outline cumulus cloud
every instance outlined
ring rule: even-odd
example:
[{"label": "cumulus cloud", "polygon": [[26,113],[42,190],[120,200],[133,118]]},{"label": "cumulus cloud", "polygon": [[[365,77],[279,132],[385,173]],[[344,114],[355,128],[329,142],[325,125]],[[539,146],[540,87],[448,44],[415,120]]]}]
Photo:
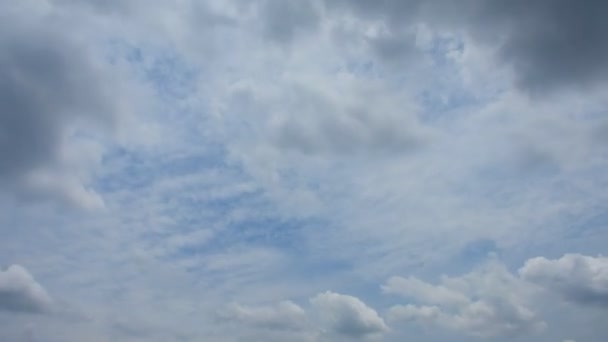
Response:
[{"label": "cumulus cloud", "polygon": [[378,315],[376,311],[368,306],[359,299],[355,297],[336,293],[328,291],[317,295],[311,299],[311,303],[318,314],[322,325],[327,329],[326,333],[353,338],[363,338],[380,336],[389,330],[383,319]]},{"label": "cumulus cloud", "polygon": [[290,301],[284,301],[270,305],[251,306],[234,303],[226,307],[218,312],[218,317],[225,321],[235,323],[252,329],[247,335],[253,338],[265,332],[263,336],[274,338],[291,334],[291,338],[300,337],[317,340],[321,338],[340,339],[372,339],[380,337],[388,331],[388,327],[376,311],[355,297],[327,291],[316,295],[310,299],[311,307],[308,313],[300,306]]},{"label": "cumulus cloud", "polygon": [[429,326],[435,325],[472,335],[486,338],[500,336],[511,336],[542,331],[546,325],[538,315],[528,306],[525,286],[501,265],[497,264],[491,264],[482,269],[457,277],[443,277],[439,285],[430,284],[413,277],[408,278],[392,277],[383,288],[384,293],[400,295],[421,304],[396,305],[390,308],[388,316],[391,321],[398,322],[413,322]]},{"label": "cumulus cloud", "polygon": [[44,312],[50,308],[52,302],[51,298],[44,289],[33,277],[26,269],[18,265],[13,265],[4,271],[0,271],[0,310],[13,312],[32,313],[40,313]]},{"label": "cumulus cloud", "polygon": [[602,307],[608,307],[608,258],[602,256],[594,257],[577,254],[566,254],[560,258],[552,260],[542,257],[538,257],[528,260],[525,264],[519,271],[522,278],[555,292],[559,294],[566,300],[582,304],[593,305],[598,305]]}]

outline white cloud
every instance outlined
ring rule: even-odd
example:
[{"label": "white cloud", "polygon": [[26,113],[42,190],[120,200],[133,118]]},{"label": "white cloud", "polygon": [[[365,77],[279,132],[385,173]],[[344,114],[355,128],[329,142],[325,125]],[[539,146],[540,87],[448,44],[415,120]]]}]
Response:
[{"label": "white cloud", "polygon": [[356,339],[370,337],[378,337],[389,330],[383,319],[378,315],[376,311],[368,306],[359,299],[355,297],[336,293],[328,291],[317,295],[310,300],[322,325],[330,336],[334,334]]},{"label": "white cloud", "polygon": [[504,267],[497,263],[492,263],[479,270],[457,277],[442,277],[440,285],[433,285],[411,277],[407,279],[398,277],[391,278],[383,288],[385,293],[397,294],[421,304],[396,305],[389,310],[388,317],[394,322],[414,322],[429,326],[435,325],[467,334],[488,338],[499,336],[512,336],[539,332],[545,329],[546,325],[539,316],[529,305],[526,285],[507,271]]},{"label": "white cloud", "polygon": [[551,291],[554,291],[561,295],[566,300],[588,305],[598,305],[604,307],[608,306],[608,258],[601,256],[595,257],[578,254],[566,254],[560,258],[551,260],[543,257],[538,257],[527,260],[525,265],[518,271],[522,278],[539,285]]},{"label": "white cloud", "polygon": [[26,269],[18,265],[13,265],[4,271],[0,271],[0,310],[16,312],[35,313],[39,313],[47,311],[51,306],[52,302],[51,298],[44,289],[33,277]]},{"label": "white cloud", "polygon": [[296,152],[305,156],[345,157],[358,155],[369,156],[376,154],[387,156],[414,151],[426,145],[432,137],[432,130],[419,122],[415,102],[372,79],[359,79],[345,72],[337,73],[330,79],[317,70],[309,74],[292,73],[275,84],[259,86],[251,82],[241,82],[232,86],[227,89],[221,111],[227,124],[236,125],[243,114],[256,118],[255,130],[242,132],[246,134],[263,133],[259,136],[249,136],[235,137],[237,143],[256,142],[255,146],[236,146],[243,148],[253,148],[267,143],[281,152]]}]

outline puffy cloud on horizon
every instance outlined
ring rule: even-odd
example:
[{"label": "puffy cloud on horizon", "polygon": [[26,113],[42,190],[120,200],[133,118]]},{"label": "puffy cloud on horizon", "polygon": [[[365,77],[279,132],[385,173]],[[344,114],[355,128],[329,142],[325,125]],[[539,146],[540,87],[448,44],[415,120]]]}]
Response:
[{"label": "puffy cloud on horizon", "polygon": [[608,258],[601,256],[595,257],[578,254],[566,254],[556,259],[548,259],[544,257],[535,257],[527,260],[517,273],[511,273],[500,263],[494,259],[480,268],[459,276],[450,277],[442,276],[439,284],[435,285],[413,277],[390,277],[382,289],[385,294],[397,295],[411,302],[407,304],[392,306],[387,313],[388,319],[396,329],[400,323],[416,323],[426,327],[438,326],[446,329],[484,338],[497,338],[502,337],[513,338],[528,334],[539,334],[546,330],[548,326],[544,318],[549,314],[544,291],[538,291],[537,285],[547,291],[556,293],[568,302],[586,306],[595,306],[606,308],[608,289]]},{"label": "puffy cloud on horizon", "polygon": [[4,271],[0,270],[0,310],[12,312],[29,313],[43,313],[50,309],[52,302],[51,298],[46,291],[34,278],[26,269],[18,265],[12,265]]},{"label": "puffy cloud on horizon", "polygon": [[411,276],[406,278],[393,275],[381,288],[384,295],[395,295],[411,302],[393,305],[387,309],[386,317],[392,329],[375,310],[356,297],[327,291],[310,298],[311,308],[307,310],[289,300],[266,306],[245,306],[238,304],[231,304],[219,313],[223,320],[237,322],[262,331],[295,331],[311,340],[338,339],[378,339],[393,331],[403,331],[405,324],[416,323],[429,330],[438,327],[460,334],[488,339],[509,338],[521,338],[528,335],[539,336],[547,330],[548,325],[544,318],[547,313],[540,309],[545,307],[542,291],[538,291],[533,285],[539,285],[551,291],[556,291],[570,301],[603,306],[605,257],[596,258],[577,254],[567,254],[555,260],[538,257],[527,260],[518,273],[512,273],[499,261],[492,259],[482,266],[459,276],[442,276],[438,285]]},{"label": "puffy cloud on horizon", "polygon": [[325,329],[324,333],[330,336],[335,335],[355,339],[380,337],[388,331],[388,327],[376,311],[357,298],[352,296],[328,291],[317,295],[310,300],[312,305],[319,316],[319,320]]},{"label": "puffy cloud on horizon", "polygon": [[398,295],[412,300],[420,305],[410,304],[392,306],[388,312],[388,319],[396,324],[412,322],[428,326],[438,326],[470,335],[488,338],[505,336],[510,337],[541,332],[546,328],[546,324],[530,305],[526,285],[510,273],[500,264],[493,262],[478,270],[456,277],[442,277],[440,285],[433,285],[413,277],[405,278],[392,276],[382,288],[385,293]]},{"label": "puffy cloud on horizon", "polygon": [[601,307],[608,308],[608,257],[599,256],[595,257],[578,254],[566,254],[560,258],[551,260],[544,257],[538,257],[528,260],[523,267],[519,269],[519,273],[522,278],[526,280],[534,283],[550,291],[554,291],[563,297],[565,300],[586,305],[596,305]]},{"label": "puffy cloud on horizon", "polygon": [[289,332],[300,333],[292,336],[308,336],[309,340],[344,339],[374,339],[382,337],[389,329],[383,320],[374,309],[368,306],[359,299],[353,296],[327,291],[310,298],[311,306],[307,312],[300,306],[290,301],[283,301],[272,305],[248,306],[234,303],[219,311],[217,316],[224,321],[230,323],[243,324],[254,330],[249,335],[252,339],[257,334],[264,331],[275,334],[266,336],[278,336]]}]

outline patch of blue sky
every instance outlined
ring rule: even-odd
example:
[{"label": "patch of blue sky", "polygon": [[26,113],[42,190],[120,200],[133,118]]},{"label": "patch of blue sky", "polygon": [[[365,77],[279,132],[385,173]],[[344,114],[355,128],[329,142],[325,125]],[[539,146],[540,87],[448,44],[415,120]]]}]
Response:
[{"label": "patch of blue sky", "polygon": [[269,216],[267,217],[255,218],[250,220],[238,222],[230,226],[222,237],[228,241],[235,239],[235,238],[248,244],[269,246],[281,249],[303,252],[306,248],[302,241],[302,233],[310,223],[302,219],[287,219]]},{"label": "patch of blue sky", "polygon": [[427,49],[425,49],[425,52],[429,53],[434,63],[434,65],[439,66],[451,65],[453,63],[449,55],[453,53],[457,53],[460,54],[464,52],[465,46],[463,41],[457,37],[453,36],[448,37],[438,35],[440,36],[435,36],[431,43]]},{"label": "patch of blue sky", "polygon": [[[178,190],[164,193],[159,196],[166,201],[172,201],[171,205],[164,206],[168,215],[174,215],[174,227],[169,231],[158,233],[151,232],[142,237],[150,245],[161,245],[172,236],[186,235],[204,229],[214,229],[211,239],[186,244],[170,252],[165,258],[171,261],[220,253],[235,246],[243,246],[265,248],[282,251],[287,258],[292,259],[291,265],[297,270],[319,274],[329,273],[349,269],[349,264],[341,260],[324,257],[320,259],[307,244],[311,242],[305,238],[307,233],[322,226],[323,222],[318,219],[290,219],[281,214],[278,207],[268,198],[262,190],[255,188],[228,196],[217,198],[204,198],[190,197],[190,193],[205,193],[207,185],[191,184],[186,192]],[[174,207],[179,207],[179,216],[172,212]],[[244,211],[250,214],[238,215]],[[236,178],[228,177],[236,182]],[[232,176],[238,177],[238,173]]]},{"label": "patch of blue sky", "polygon": [[[108,43],[107,52],[108,58],[112,64],[124,65],[133,78],[150,89],[153,97],[146,102],[154,102],[155,111],[146,113],[146,119],[165,119],[172,126],[193,118],[188,116],[188,101],[199,94],[199,81],[205,74],[203,65],[194,66],[177,53],[171,47],[146,45],[142,44],[136,46],[124,40],[114,39]],[[202,103],[197,103],[197,116],[205,109]],[[192,125],[181,125],[186,128]]]},{"label": "patch of blue sky", "polygon": [[498,207],[509,207],[517,200],[521,194],[528,190],[542,186],[549,187],[553,181],[558,175],[558,169],[551,163],[528,166],[513,167],[511,163],[495,162],[489,162],[472,170],[466,180],[453,184],[453,191],[457,193],[461,196],[475,198],[484,198],[484,201],[489,202]]},{"label": "patch of blue sky", "polygon": [[[252,220],[246,215],[240,218],[236,212],[244,208],[251,211],[255,209],[256,217],[264,217],[265,213],[261,209],[259,203],[259,195],[257,191],[249,192],[246,191],[218,198],[208,197],[204,195],[207,190],[212,190],[208,187],[197,187],[195,184],[186,194],[175,192],[165,193],[161,195],[161,201],[167,203],[171,200],[172,204],[163,209],[170,216],[174,206],[179,208],[181,216],[176,218],[176,223],[179,227],[180,232],[186,231],[187,227],[192,227],[188,230],[200,228],[210,228],[221,225],[223,230],[230,229],[231,226],[243,219]],[[202,194],[200,197],[193,192],[198,192]]]},{"label": "patch of blue sky", "polygon": [[[152,83],[156,90],[156,94],[162,99],[166,101],[171,101],[184,99],[190,96],[198,90],[198,81],[200,74],[200,70],[189,65],[178,56],[169,51],[156,54],[150,57],[150,61],[146,64],[139,56],[135,59],[127,57],[134,64],[140,65],[145,81]],[[135,53],[137,57],[143,53],[141,49],[135,48]]]},{"label": "patch of blue sky", "polygon": [[[148,246],[162,245],[171,236],[183,236],[204,229],[216,229],[210,242],[192,243],[178,249],[168,257],[173,258],[186,257],[196,253],[209,253],[218,252],[233,245],[243,244],[294,250],[302,239],[298,236],[300,228],[305,226],[306,222],[284,219],[273,204],[258,187],[253,185],[238,167],[225,165],[222,158],[217,156],[210,157],[189,155],[172,159],[164,159],[160,156],[142,155],[128,150],[116,150],[113,157],[119,159],[124,168],[113,174],[108,174],[97,180],[97,188],[106,193],[128,189],[132,192],[155,197],[159,207],[155,209],[156,214],[172,218],[172,223],[167,230],[145,232],[141,237]],[[154,185],[166,179],[177,179],[194,175],[188,182],[159,190],[154,190]],[[204,179],[204,171],[212,171],[213,178],[209,181]],[[197,174],[203,174],[203,179],[196,179]],[[234,185],[237,189],[227,189]]]},{"label": "patch of blue sky", "polygon": [[608,212],[605,199],[594,197],[589,193],[555,182],[546,196],[539,199],[543,206],[559,208],[546,215],[539,210],[538,217],[531,217],[527,220],[519,222],[521,226],[517,228],[526,230],[526,239],[522,239],[516,244],[509,245],[500,255],[501,261],[512,271],[516,271],[527,260],[534,257],[543,256],[550,259],[559,258],[567,253],[578,253],[588,255],[606,254],[606,247],[605,242],[608,237]]},{"label": "patch of blue sky", "polygon": [[470,261],[475,261],[486,260],[490,254],[497,254],[501,252],[494,240],[485,238],[479,238],[468,242],[463,246],[460,253],[463,259]]},{"label": "patch of blue sky", "polygon": [[338,73],[345,71],[354,76],[365,78],[373,78],[377,76],[373,60],[347,60],[344,64],[339,66],[335,72]]},{"label": "patch of blue sky", "polygon": [[[106,55],[115,64],[122,65],[133,78],[146,88],[146,94],[151,97],[145,101],[150,104],[144,108],[136,108],[141,112],[136,114],[136,119],[144,122],[153,123],[152,127],[159,127],[160,137],[162,144],[156,146],[177,155],[206,153],[208,157],[202,158],[207,162],[210,156],[215,159],[215,163],[223,163],[225,150],[222,143],[217,140],[217,132],[213,131],[209,116],[210,109],[204,91],[200,88],[201,80],[206,75],[205,66],[200,64],[194,66],[170,47],[147,44],[140,42],[138,46],[121,39],[109,39],[106,43]],[[137,154],[141,151],[131,151],[127,152],[119,147],[109,153],[110,157],[114,157],[118,154],[123,153]],[[146,155],[146,159],[159,157]],[[192,165],[200,164],[200,160]],[[166,154],[161,158],[167,158]]]},{"label": "patch of blue sky", "polygon": [[225,165],[221,146],[211,144],[201,153],[187,153],[183,155],[177,153],[146,151],[130,149],[118,146],[113,147],[104,155],[102,163],[106,166],[105,173],[101,173],[94,183],[94,188],[103,193],[128,189],[135,190],[152,185],[154,182],[170,176],[181,176],[199,172],[203,170],[223,168]]},{"label": "patch of blue sky", "polygon": [[485,263],[490,258],[500,257],[501,251],[495,240],[487,238],[479,238],[468,241],[464,244],[458,253],[458,254],[451,258],[450,263],[446,268],[447,272],[444,271],[446,275],[456,275],[465,273],[469,270],[474,269],[481,264]]},{"label": "patch of blue sky", "polygon": [[112,165],[118,165],[117,169],[111,167],[111,171],[107,170],[96,178],[93,187],[98,191],[102,193],[107,193],[121,190],[130,189],[134,190],[148,185],[154,180],[155,176],[149,165],[145,165],[149,160],[141,153],[121,147],[116,146],[105,153],[102,159],[102,164],[107,166]]},{"label": "patch of blue sky", "polygon": [[424,51],[430,60],[434,74],[440,76],[433,78],[433,82],[426,87],[419,89],[416,93],[416,98],[422,107],[422,120],[426,122],[432,122],[461,108],[478,104],[479,100],[468,88],[463,86],[462,81],[459,76],[460,72],[459,67],[449,55],[456,53],[462,53],[464,46],[463,42],[455,38],[439,37],[435,37],[429,47]]},{"label": "patch of blue sky", "polygon": [[[181,218],[176,222],[180,231],[195,229],[204,225],[211,227],[220,227],[214,235],[213,246],[208,246],[212,250],[218,250],[234,244],[242,244],[273,247],[278,248],[298,248],[300,230],[308,224],[305,220],[297,220],[287,219],[281,216],[276,207],[264,194],[260,189],[253,189],[220,198],[205,198],[201,199],[191,198],[173,198],[182,210]],[[204,188],[199,190],[205,192]]]},{"label": "patch of blue sky", "polygon": [[165,46],[146,44],[139,42],[135,45],[128,41],[118,38],[110,38],[103,44],[106,60],[112,64],[116,65],[126,62],[137,77],[142,81],[152,82],[158,89],[160,96],[176,97],[178,98],[197,88],[197,80],[202,70],[200,65],[195,67],[189,63],[172,48],[169,46]]},{"label": "patch of blue sky", "polygon": [[560,219],[560,223],[565,221],[566,225],[563,234],[563,239],[554,244],[543,243],[543,255],[550,257],[559,257],[565,253],[578,253],[590,255],[606,254],[607,250],[604,242],[608,237],[608,208],[604,205],[596,205],[595,208],[590,208],[578,213],[564,213]]},{"label": "patch of blue sky", "polygon": [[584,218],[577,227],[577,229],[573,231],[571,237],[578,237],[582,235],[586,234],[590,232],[601,231],[608,232],[608,208],[604,208],[604,210],[601,210],[597,213],[588,217]]}]

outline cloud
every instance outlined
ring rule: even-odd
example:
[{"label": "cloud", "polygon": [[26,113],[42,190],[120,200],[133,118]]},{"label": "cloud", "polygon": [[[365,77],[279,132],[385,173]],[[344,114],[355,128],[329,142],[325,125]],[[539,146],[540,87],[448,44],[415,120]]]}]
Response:
[{"label": "cloud", "polygon": [[285,1],[275,0],[264,0],[259,3],[260,19],[264,26],[264,34],[270,39],[281,44],[290,44],[298,36],[307,31],[312,31],[319,25],[321,18],[320,10],[315,1],[305,1],[289,0]]},{"label": "cloud", "polygon": [[555,292],[559,294],[565,299],[569,301],[587,305],[597,305],[603,307],[608,307],[608,258],[600,256],[596,257],[587,256],[579,254],[566,254],[560,258],[552,260],[542,257],[533,258],[527,261],[519,271],[522,278]]},{"label": "cloud", "polygon": [[76,32],[74,27],[78,22],[58,11],[50,4],[43,6],[34,2],[25,1],[18,3],[3,3],[0,7],[2,18],[0,22],[0,46],[4,52],[0,58],[0,68],[4,75],[0,81],[0,157],[3,161],[0,166],[1,187],[10,189],[18,195],[36,197],[59,197],[73,204],[90,208],[103,206],[102,201],[94,191],[87,187],[88,173],[82,171],[100,160],[99,147],[89,138],[114,132],[121,115],[127,114],[128,102],[135,102],[134,98],[125,98],[129,93],[121,82],[114,75],[88,41]]},{"label": "cloud", "polygon": [[[438,32],[447,31],[465,33],[477,43],[494,49],[497,60],[510,66],[514,70],[517,81],[523,89],[536,92],[545,92],[565,87],[584,87],[608,80],[608,43],[604,38],[608,30],[608,24],[603,18],[608,12],[608,5],[601,1],[582,2],[541,0],[531,4],[522,0],[508,2],[472,0],[455,3],[443,0],[425,1],[413,0],[407,1],[390,0],[371,3],[364,1],[326,1],[326,6],[334,10],[351,12],[355,17],[370,21],[381,21],[391,28],[397,37],[405,29],[419,24],[423,24]],[[414,38],[401,40],[404,47],[411,46]],[[383,45],[379,44],[377,48],[382,56]],[[394,46],[390,51],[398,51]]]},{"label": "cloud", "polygon": [[[264,331],[284,334],[288,332],[299,333],[291,337],[298,336],[316,340],[325,338],[336,339],[346,338],[351,339],[379,338],[389,329],[377,312],[355,297],[327,291],[310,298],[311,307],[308,313],[301,307],[291,301],[283,301],[272,305],[250,306],[233,303],[218,312],[218,317],[225,321],[244,325],[253,330],[247,334],[251,338]],[[267,335],[274,338],[282,335],[274,335]]]},{"label": "cloud", "polygon": [[[321,94],[308,93],[301,88],[303,96],[296,101],[300,103],[308,102],[311,113],[301,113],[290,119],[285,118],[277,133],[277,145],[286,150],[293,150],[308,154],[319,154],[350,155],[362,153],[402,153],[417,149],[425,143],[423,129],[412,119],[412,115],[405,110],[401,112],[390,112],[381,100],[374,103],[373,94],[367,93],[367,103],[348,104],[328,103],[321,97],[314,97]],[[300,108],[305,109],[299,104],[295,104]]]},{"label": "cloud", "polygon": [[442,277],[440,285],[433,285],[412,277],[408,278],[392,277],[382,289],[386,293],[399,295],[421,304],[398,305],[391,307],[388,313],[389,319],[394,322],[413,322],[425,325],[435,325],[472,335],[486,338],[500,336],[514,336],[522,334],[539,332],[545,329],[546,324],[529,306],[524,284],[505,269],[502,265],[495,263],[476,271],[457,277]]},{"label": "cloud", "polygon": [[[462,269],[496,251],[507,260],[522,260],[532,252],[547,255],[573,250],[594,254],[605,247],[606,160],[603,120],[606,98],[591,92],[554,96],[553,91],[604,85],[604,42],[576,38],[595,28],[605,29],[586,9],[602,12],[604,5],[590,2],[583,5],[557,0],[528,2],[418,0],[340,1],[222,0],[118,1],[21,0],[0,4],[0,104],[0,213],[0,260],[13,260],[43,270],[54,295],[87,314],[79,324],[58,315],[18,315],[2,312],[18,323],[34,319],[38,335],[50,341],[145,340],[153,341],[216,340],[372,339],[425,341],[445,334],[511,339],[542,329],[546,320],[551,330],[535,339],[593,341],[582,329],[601,337],[604,327],[590,306],[537,302],[530,281],[562,294],[551,281],[514,276],[496,266],[440,279],[439,274]],[[161,144],[152,149],[124,145],[121,139],[140,136],[140,130],[158,119],[163,126]],[[67,210],[14,201],[13,197],[66,201],[79,206],[107,209],[81,216]],[[135,118],[128,112],[143,101],[124,87],[132,76],[157,92],[143,100],[152,106]],[[349,289],[361,299],[331,292],[315,295],[307,305],[295,304],[325,289]],[[396,274],[386,282],[385,291],[401,298],[378,297],[374,285]],[[577,292],[596,299],[600,290],[579,283]],[[221,310],[226,324],[216,324],[216,310],[228,303],[238,303]],[[401,322],[417,322],[432,329],[424,330]],[[555,309],[557,304],[574,308],[575,313]],[[0,340],[16,340],[5,329]],[[547,98],[527,96],[540,89]],[[567,275],[557,283],[577,283]],[[559,52],[573,43],[582,48]],[[590,54],[588,44],[599,45]]]},{"label": "cloud", "polygon": [[556,1],[538,1],[531,5],[524,1],[513,1],[506,5],[498,1],[492,1],[485,4],[477,3],[481,10],[479,14],[480,20],[475,28],[477,33],[490,28],[495,30],[494,37],[499,38],[501,34],[505,37],[500,48],[500,58],[513,66],[517,73],[517,77],[521,85],[532,90],[539,91],[566,86],[582,86],[591,85],[598,81],[606,81],[608,74],[606,70],[608,66],[608,43],[604,38],[608,30],[608,24],[603,18],[608,12],[608,5],[601,1],[592,1],[587,3],[573,2],[564,0]]},{"label": "cloud", "polygon": [[296,152],[300,155],[319,156],[394,155],[418,150],[428,144],[432,137],[432,131],[418,120],[416,106],[412,100],[402,97],[374,81],[358,80],[345,75],[337,75],[334,79],[312,76],[295,75],[284,80],[283,84],[254,87],[249,81],[234,85],[227,92],[225,112],[232,115],[246,113],[250,116],[260,118],[254,123],[258,132],[263,132],[264,136],[248,136],[257,142],[270,144],[281,152]]},{"label": "cloud", "polygon": [[244,306],[236,303],[231,305],[219,312],[219,316],[223,319],[232,321],[247,325],[251,327],[272,330],[303,330],[308,324],[307,316],[304,310],[296,304],[290,301],[282,301],[277,304],[269,306]]},{"label": "cloud", "polygon": [[322,325],[326,327],[327,333],[352,338],[362,338],[380,336],[389,330],[383,319],[379,316],[375,310],[369,307],[359,299],[355,297],[336,293],[328,291],[317,295],[311,299],[311,303],[318,314]]},{"label": "cloud", "polygon": [[13,265],[4,271],[0,271],[0,310],[12,312],[33,313],[41,313],[46,311],[50,308],[52,301],[50,297],[42,286],[36,282],[32,275],[24,268],[18,265]]}]

